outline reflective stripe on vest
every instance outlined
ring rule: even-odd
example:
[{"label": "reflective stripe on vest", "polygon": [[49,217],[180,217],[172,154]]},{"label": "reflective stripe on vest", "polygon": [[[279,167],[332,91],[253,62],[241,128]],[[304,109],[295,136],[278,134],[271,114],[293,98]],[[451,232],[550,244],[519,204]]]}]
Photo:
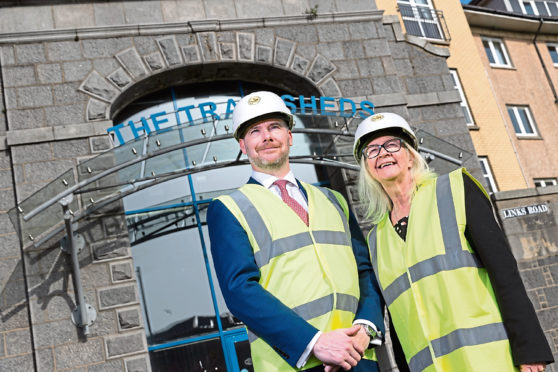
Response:
[{"label": "reflective stripe on vest", "polygon": [[[502,323],[494,323],[473,328],[465,329],[459,329],[431,342],[434,353],[437,358],[448,354],[462,347],[478,345],[507,339],[507,334]],[[409,365],[411,371],[421,371],[433,364],[432,358],[429,347],[425,347],[411,358]]]},{"label": "reflective stripe on vest", "polygon": [[[439,216],[441,224],[443,240],[446,248],[446,254],[436,256],[426,260],[417,263],[409,268],[409,272],[412,282],[416,282],[428,276],[430,276],[442,271],[447,271],[465,267],[473,267],[480,268],[482,266],[477,257],[471,252],[462,250],[450,183],[449,174],[437,177],[436,194]],[[391,305],[400,295],[410,288],[409,278],[407,273],[403,273],[382,291],[387,306]],[[375,273],[379,273],[376,258],[377,253],[376,226],[374,226],[369,235],[369,245]]]},{"label": "reflective stripe on vest", "polygon": [[324,193],[336,208],[340,215],[343,222],[345,231],[341,232],[324,230],[320,231],[314,231],[311,236],[309,232],[306,232],[279,239],[273,240],[260,214],[250,200],[241,192],[237,190],[229,195],[237,204],[248,224],[260,249],[254,255],[257,266],[261,268],[267,264],[274,258],[286,253],[311,245],[315,242],[319,244],[351,245],[351,243],[348,238],[350,235],[347,219],[336,197],[329,190],[319,187],[315,187],[319,190]]},{"label": "reflective stripe on vest", "polygon": [[[435,256],[417,263],[409,267],[407,271],[391,282],[386,288],[381,289],[388,308],[398,297],[411,288],[411,283],[415,283],[422,279],[436,274],[443,271],[449,271],[468,267],[481,268],[482,266],[475,254],[462,249],[460,235],[450,181],[450,176],[447,174],[436,178],[436,199],[442,237],[445,247],[445,254]],[[410,371],[422,371],[433,364],[433,357],[438,358],[449,354],[462,347],[480,345],[492,342],[506,340],[507,336],[503,323],[499,322],[470,328],[459,328],[442,337],[429,341],[429,345],[417,352],[409,360]],[[377,280],[381,284],[378,267],[377,252],[377,226],[374,226],[370,233],[368,242],[373,266]]]},{"label": "reflective stripe on vest", "polygon": [[[306,321],[326,314],[333,309],[334,301],[334,295],[331,294],[298,306],[292,309],[294,312]],[[358,307],[359,299],[351,295],[337,293],[337,301],[335,309],[355,313]],[[248,338],[250,343],[251,343],[259,338],[248,329]]]}]

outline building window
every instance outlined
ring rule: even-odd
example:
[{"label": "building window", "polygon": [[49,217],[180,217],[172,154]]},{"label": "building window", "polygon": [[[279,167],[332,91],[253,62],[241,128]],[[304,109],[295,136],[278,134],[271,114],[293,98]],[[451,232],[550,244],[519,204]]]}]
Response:
[{"label": "building window", "polygon": [[529,1],[520,1],[519,3],[521,7],[524,14],[532,15],[547,16],[558,16],[558,7],[555,1],[537,1],[531,0]]},{"label": "building window", "polygon": [[474,124],[470,109],[461,84],[457,70],[453,69],[450,69],[450,73],[454,84],[455,89],[457,89],[460,95],[461,100],[460,104],[467,124],[469,126],[474,126]]},{"label": "building window", "polygon": [[537,136],[538,134],[536,131],[533,119],[528,106],[507,106],[507,110],[514,128],[516,135],[521,136]]},{"label": "building window", "polygon": [[555,178],[540,178],[538,179],[534,179],[535,188],[536,187],[541,187],[554,186],[558,184],[557,179]]},{"label": "building window", "polygon": [[444,33],[440,24],[439,14],[433,6],[430,0],[398,0],[398,5],[406,31],[411,35],[433,39],[439,39],[444,40]]},{"label": "building window", "polygon": [[547,44],[547,47],[550,55],[553,62],[554,66],[558,67],[558,44]]},{"label": "building window", "polygon": [[489,193],[493,193],[498,191],[494,177],[487,157],[481,156],[479,156],[479,159],[481,167],[486,184],[488,187],[488,191]]},{"label": "building window", "polygon": [[491,66],[496,67],[506,67],[511,68],[512,66],[507,52],[504,44],[502,40],[497,38],[488,38],[484,37],[486,38],[482,38],[483,45]]}]

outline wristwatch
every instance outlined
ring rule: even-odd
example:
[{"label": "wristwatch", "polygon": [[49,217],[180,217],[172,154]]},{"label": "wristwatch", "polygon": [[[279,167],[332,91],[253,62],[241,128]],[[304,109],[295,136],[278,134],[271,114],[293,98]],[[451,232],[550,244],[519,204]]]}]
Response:
[{"label": "wristwatch", "polygon": [[376,346],[381,345],[382,339],[382,335],[381,331],[378,331],[369,325],[364,323],[359,323],[359,324],[365,332],[370,338],[370,344]]}]

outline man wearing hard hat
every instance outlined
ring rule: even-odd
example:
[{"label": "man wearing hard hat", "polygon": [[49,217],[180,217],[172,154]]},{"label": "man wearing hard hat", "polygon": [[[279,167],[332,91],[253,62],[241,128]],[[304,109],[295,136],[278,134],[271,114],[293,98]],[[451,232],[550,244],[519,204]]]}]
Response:
[{"label": "man wearing hard hat", "polygon": [[263,91],[253,93],[241,99],[235,107],[232,118],[234,135],[252,167],[252,176],[248,183],[229,195],[220,196],[209,205],[207,219],[214,265],[223,295],[231,312],[247,325],[254,370],[260,372],[304,370],[309,371],[363,370],[378,371],[373,348],[382,343],[383,317],[381,300],[361,232],[344,198],[335,191],[301,182],[294,177],[289,164],[289,152],[292,141],[293,116],[280,97],[273,93]]}]

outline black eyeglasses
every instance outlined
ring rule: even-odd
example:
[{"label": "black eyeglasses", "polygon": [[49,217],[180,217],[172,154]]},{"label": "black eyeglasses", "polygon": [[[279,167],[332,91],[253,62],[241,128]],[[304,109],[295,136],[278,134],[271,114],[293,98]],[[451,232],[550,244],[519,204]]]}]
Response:
[{"label": "black eyeglasses", "polygon": [[379,155],[382,147],[389,153],[397,152],[401,149],[402,139],[398,138],[392,138],[380,145],[371,144],[364,148],[362,152],[363,156],[369,159],[373,159]]}]

